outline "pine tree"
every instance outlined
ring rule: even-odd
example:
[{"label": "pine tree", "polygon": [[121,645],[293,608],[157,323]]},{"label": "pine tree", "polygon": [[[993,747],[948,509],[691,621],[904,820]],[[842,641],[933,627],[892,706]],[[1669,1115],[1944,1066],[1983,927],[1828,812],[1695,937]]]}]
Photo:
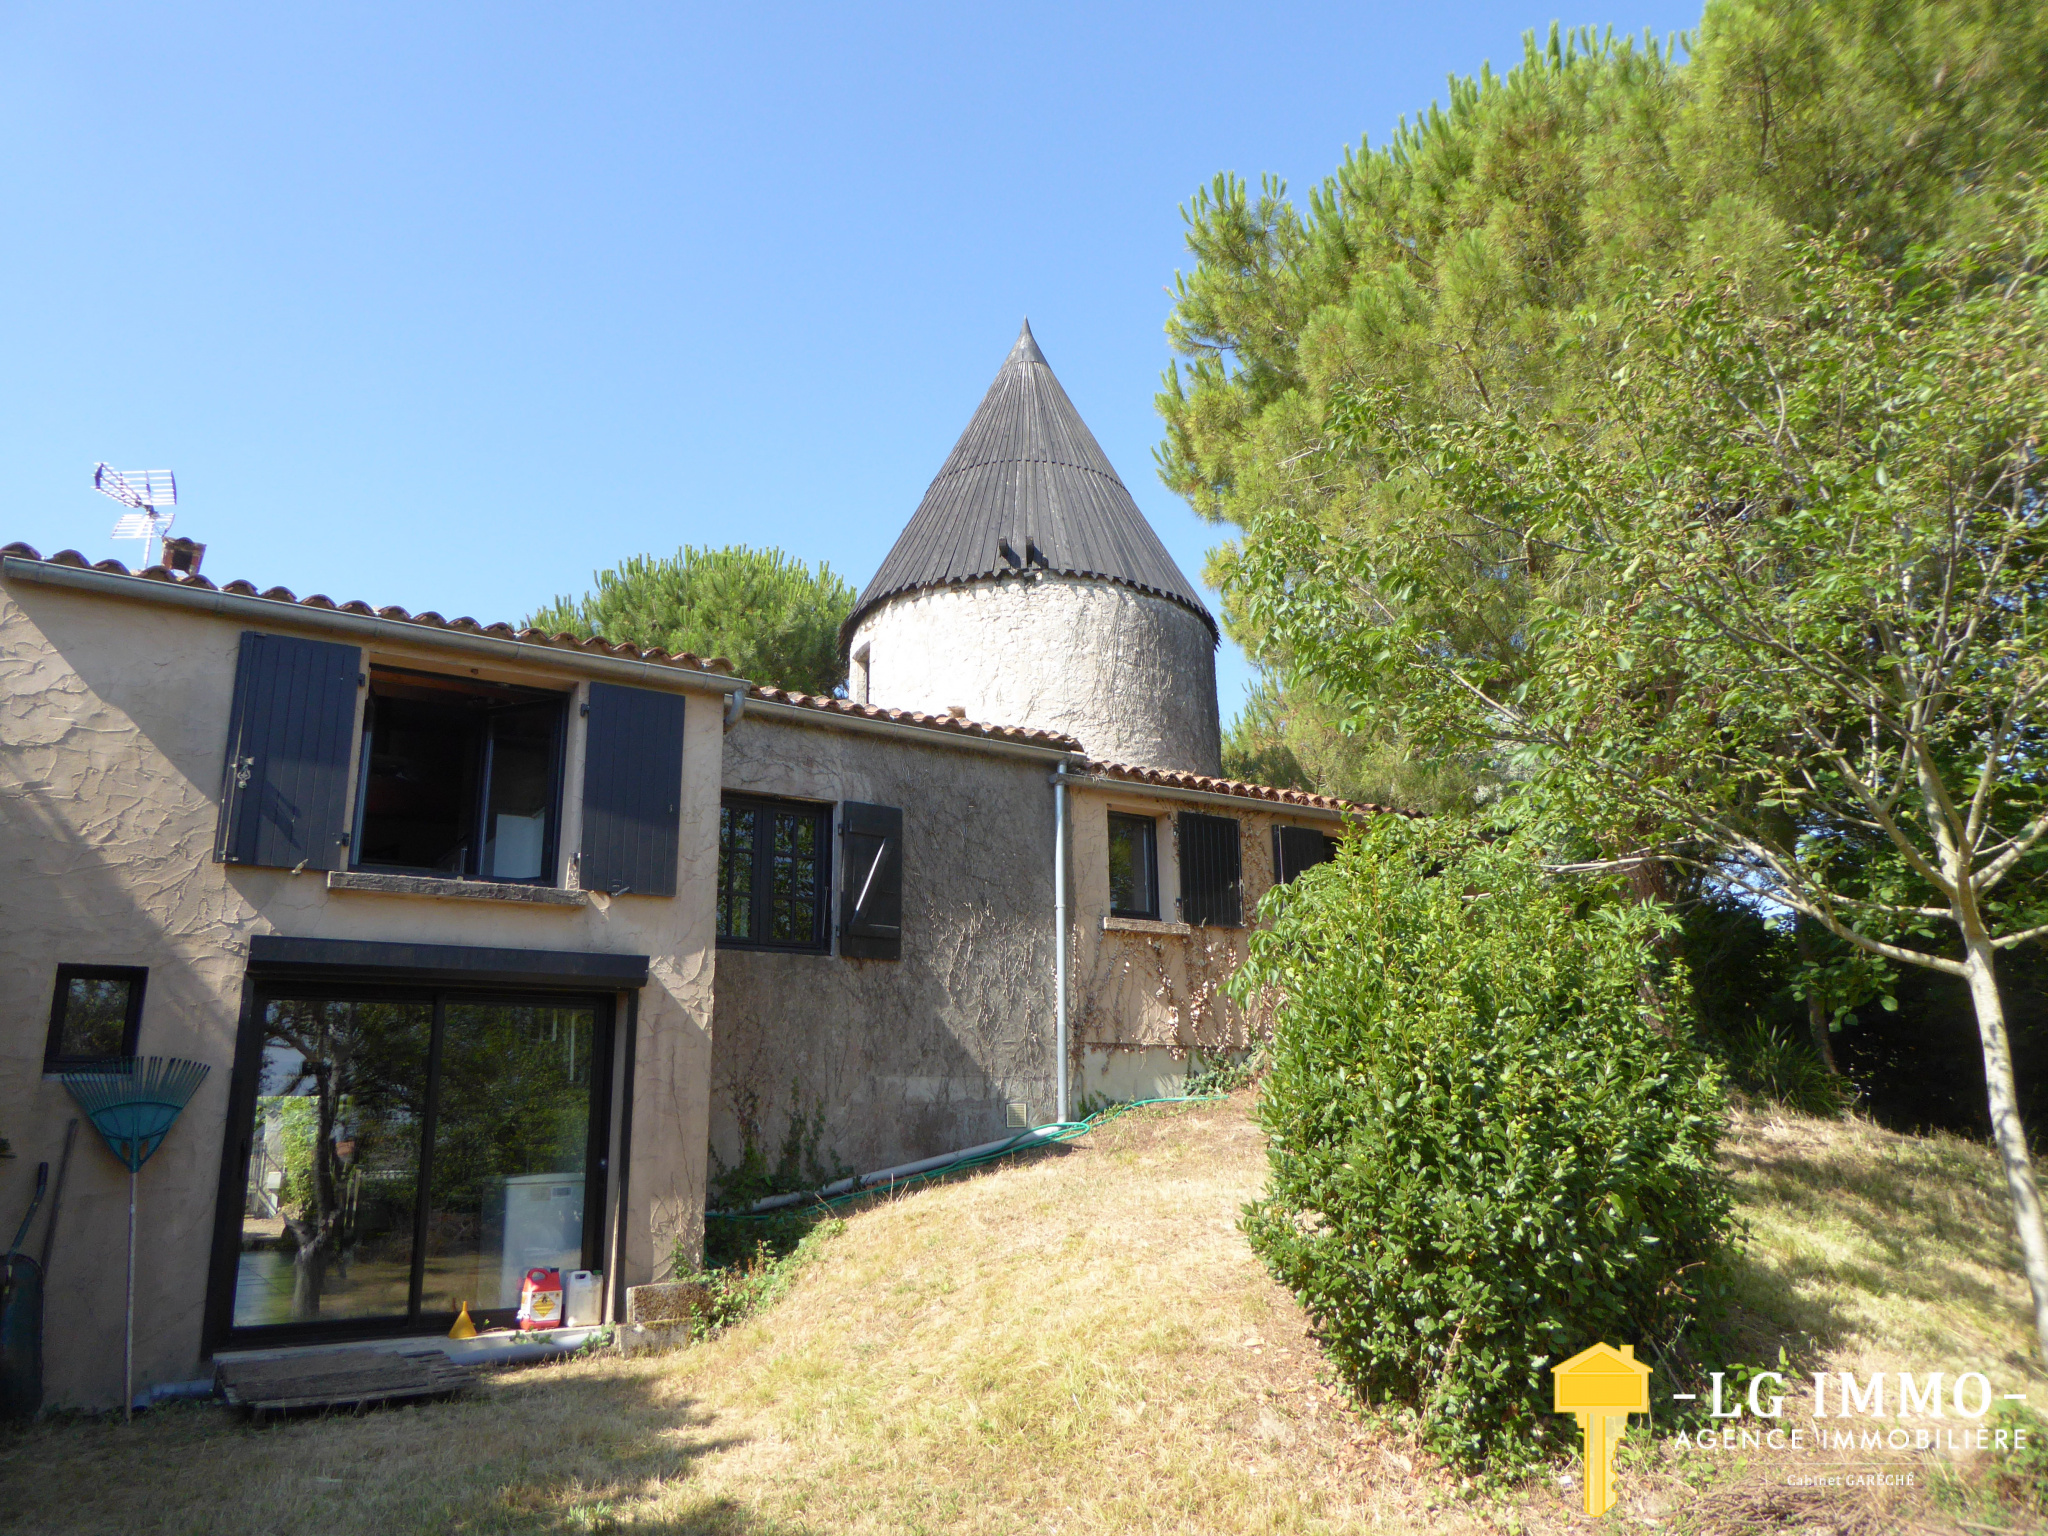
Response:
[{"label": "pine tree", "polygon": [[535,628],[727,659],[748,680],[817,695],[831,695],[846,680],[838,630],[851,612],[857,593],[822,562],[812,569],[779,550],[734,546],[719,548],[683,547],[674,557],[634,556],[613,569],[593,573],[594,589],[580,600],[562,595],[525,621]]}]

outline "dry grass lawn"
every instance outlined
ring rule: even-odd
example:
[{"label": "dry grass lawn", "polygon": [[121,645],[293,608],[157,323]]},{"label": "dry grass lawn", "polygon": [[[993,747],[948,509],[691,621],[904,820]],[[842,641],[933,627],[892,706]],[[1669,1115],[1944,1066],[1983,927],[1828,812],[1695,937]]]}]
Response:
[{"label": "dry grass lawn", "polygon": [[[0,1528],[27,1536],[169,1533],[658,1532],[1312,1532],[1380,1529],[1539,1530],[1575,1525],[1572,1490],[1543,1484],[1505,1498],[1472,1496],[1387,1430],[1361,1426],[1326,1386],[1299,1308],[1266,1275],[1234,1227],[1238,1209],[1262,1183],[1264,1152],[1243,1094],[1226,1104],[1133,1113],[1071,1147],[873,1206],[850,1218],[771,1311],[683,1353],[626,1361],[608,1356],[498,1374],[465,1401],[254,1428],[209,1405],[162,1410],[137,1421],[55,1421],[0,1438]],[[2025,1314],[1987,1156],[1966,1144],[1888,1138],[1874,1128],[1748,1116],[1731,1149],[1757,1239],[1744,1283],[1761,1341],[1779,1331],[1817,1358],[1916,1361],[1967,1348],[2025,1367]],[[1961,1529],[1921,1499],[1791,1495],[1719,1464],[1710,1476],[1659,1451],[1627,1479],[1631,1495],[1605,1524],[1614,1530]]]}]

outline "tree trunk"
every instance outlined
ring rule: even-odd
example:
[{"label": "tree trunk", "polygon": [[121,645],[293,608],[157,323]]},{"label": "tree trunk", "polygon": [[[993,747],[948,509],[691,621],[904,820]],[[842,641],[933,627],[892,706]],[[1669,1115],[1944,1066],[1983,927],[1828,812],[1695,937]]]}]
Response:
[{"label": "tree trunk", "polygon": [[2018,1104],[2009,1043],[1994,966],[1994,951],[1985,933],[1965,931],[1967,977],[1980,1032],[1992,1133],[2003,1161],[2025,1273],[2032,1293],[2039,1346],[2044,1361],[2048,1361],[2048,1234]]},{"label": "tree trunk", "polygon": [[318,1317],[325,1276],[327,1256],[327,1241],[324,1234],[302,1239],[295,1253],[292,1314],[295,1319],[310,1319]]},{"label": "tree trunk", "polygon": [[[1840,1075],[1832,1050],[1828,1010],[1818,988],[1809,976],[1806,1001],[1810,1033],[1819,1056],[1830,1075]],[[1809,920],[1802,914],[1794,914],[1794,935],[1796,948],[1802,962],[1812,964],[1813,958]]]}]

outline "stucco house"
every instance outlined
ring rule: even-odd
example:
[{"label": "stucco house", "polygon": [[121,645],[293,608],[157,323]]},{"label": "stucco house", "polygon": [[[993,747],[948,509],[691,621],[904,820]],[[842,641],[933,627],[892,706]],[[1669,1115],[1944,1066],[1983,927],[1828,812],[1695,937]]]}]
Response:
[{"label": "stucco house", "polygon": [[[76,1114],[60,1072],[140,1055],[189,1057],[214,1069],[142,1179],[137,1388],[189,1380],[233,1350],[443,1335],[461,1304],[482,1324],[506,1322],[528,1263],[602,1272],[602,1309],[696,1256],[715,1172],[802,1122],[823,1156],[862,1171],[956,1149],[1069,1114],[1086,1094],[1127,1097],[1177,1083],[1189,1053],[1241,1050],[1252,1027],[1220,994],[1263,890],[1320,858],[1361,806],[1219,778],[1213,619],[1148,527],[1026,330],[847,625],[850,698],[809,698],[739,678],[722,662],[368,605],[10,545],[0,552],[0,1034],[0,1213],[18,1210]],[[87,1129],[72,1156],[46,1305],[47,1402],[98,1407],[119,1401],[127,1177]]]}]

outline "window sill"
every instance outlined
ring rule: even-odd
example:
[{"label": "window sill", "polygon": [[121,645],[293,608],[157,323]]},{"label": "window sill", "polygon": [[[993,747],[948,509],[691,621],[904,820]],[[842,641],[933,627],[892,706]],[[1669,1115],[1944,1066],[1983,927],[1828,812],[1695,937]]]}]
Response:
[{"label": "window sill", "polygon": [[590,903],[587,892],[534,885],[351,871],[330,871],[327,876],[328,890],[449,899],[486,901],[539,906],[584,907]]},{"label": "window sill", "polygon": [[1191,926],[1184,922],[1106,916],[1101,919],[1101,929],[1105,932],[1128,932],[1164,935],[1187,936],[1193,932]]},{"label": "window sill", "polygon": [[44,1060],[41,1076],[45,1082],[59,1082],[67,1075],[121,1075],[132,1071],[134,1058],[129,1056],[70,1060],[55,1062]]},{"label": "window sill", "polygon": [[808,955],[830,957],[831,951],[828,945],[810,945],[776,944],[736,939],[720,936],[715,941],[715,947],[720,950],[749,953]]}]

